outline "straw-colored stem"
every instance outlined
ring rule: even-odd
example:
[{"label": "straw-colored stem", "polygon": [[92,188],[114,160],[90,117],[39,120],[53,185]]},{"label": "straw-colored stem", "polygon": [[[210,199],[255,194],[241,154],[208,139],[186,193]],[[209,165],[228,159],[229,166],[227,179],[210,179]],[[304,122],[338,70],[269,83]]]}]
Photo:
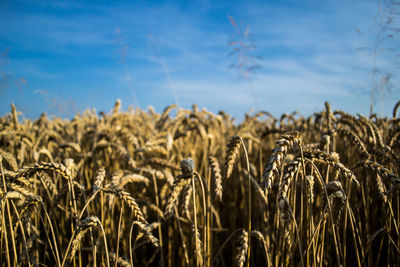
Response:
[{"label": "straw-colored stem", "polygon": [[[338,245],[335,228],[334,225],[334,218],[333,218],[331,206],[328,193],[324,182],[322,179],[322,176],[318,169],[313,162],[307,159],[314,167],[317,174],[317,176],[323,186],[328,205],[329,214],[330,214],[333,237],[334,237],[335,247],[336,256],[338,264],[340,264],[340,257]],[[323,251],[323,245],[321,250]],[[325,226],[323,226],[323,228],[324,230]],[[323,234],[324,235],[325,230],[324,232],[323,230]]]},{"label": "straw-colored stem", "polygon": [[58,250],[57,242],[54,231],[52,223],[48,213],[47,212],[42,202],[42,207],[44,211],[46,218],[49,224],[50,230],[52,234],[54,244],[54,248],[56,256],[56,259],[58,266],[62,266],[61,261],[60,263],[60,258]]},{"label": "straw-colored stem", "polygon": [[192,181],[192,188],[193,204],[193,208],[194,226],[195,246],[195,258],[196,266],[198,266],[200,265],[200,261],[198,258],[198,250],[197,252],[198,247],[197,246],[198,242],[199,242],[197,233],[198,229],[197,221],[196,202],[195,183],[195,181],[194,174],[191,179]]},{"label": "straw-colored stem", "polygon": [[[161,257],[161,267],[165,266],[164,265],[164,260],[163,243],[162,232],[161,223],[161,219],[159,213],[157,213],[158,225],[159,241],[160,248],[159,246]],[[158,209],[160,208],[158,191],[157,180],[154,174],[152,174],[153,183],[154,189],[155,198],[156,202],[156,205]]]},{"label": "straw-colored stem", "polygon": [[248,235],[248,239],[247,258],[247,267],[251,266],[250,265],[251,239],[251,230],[252,226],[251,222],[252,216],[252,200],[251,187],[250,168],[249,160],[247,151],[246,147],[242,138],[240,136],[240,139],[243,149],[245,153],[246,163],[247,172],[248,184],[248,225],[247,229]]},{"label": "straw-colored stem", "polygon": [[[201,188],[202,192],[203,213],[203,225],[204,236],[205,242],[203,242],[203,258],[205,258],[204,255],[207,251],[207,229],[206,225],[207,219],[207,212],[206,191],[202,177],[196,171],[195,170],[194,175],[196,175],[200,183]],[[209,195],[209,193],[207,190],[207,195]]]},{"label": "straw-colored stem", "polygon": [[[2,200],[1,202],[2,208],[2,229],[4,226],[4,231],[2,231],[2,233],[4,232],[5,243],[6,247],[6,255],[8,266],[11,266],[10,259],[8,241],[7,232],[5,220],[4,206],[7,205],[8,207],[8,199],[5,199],[5,204]],[[0,168],[2,179],[4,190],[5,193],[7,193],[6,183],[5,180],[2,164],[2,158],[0,155]],[[10,230],[12,233],[12,224],[10,223],[9,225],[11,230]],[[14,254],[16,250],[14,248]],[[9,211],[8,209],[8,214],[10,214]]]},{"label": "straw-colored stem", "polygon": [[[119,248],[120,236],[122,220],[123,210],[124,205],[121,205],[120,215],[119,218],[117,234],[117,246],[116,250],[115,254],[116,252],[116,257],[118,257],[119,253]],[[118,261],[116,259],[114,267],[118,267],[117,266]]]},{"label": "straw-colored stem", "polygon": [[26,238],[24,228],[21,222],[21,219],[18,211],[14,203],[12,202],[11,201],[14,212],[17,216],[18,225],[20,228],[22,236],[23,243],[25,250],[28,262],[29,267],[30,266],[32,265],[30,261],[30,259],[26,242]]}]

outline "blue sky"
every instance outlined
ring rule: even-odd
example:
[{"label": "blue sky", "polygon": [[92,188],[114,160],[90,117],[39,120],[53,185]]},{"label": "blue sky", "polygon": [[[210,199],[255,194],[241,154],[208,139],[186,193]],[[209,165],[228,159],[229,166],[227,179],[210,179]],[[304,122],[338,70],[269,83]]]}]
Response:
[{"label": "blue sky", "polygon": [[[377,13],[377,2],[364,0],[346,1],[342,0],[328,1],[144,1],[14,1],[0,0],[0,52],[3,56],[0,63],[0,116],[10,111],[9,104],[14,102],[27,118],[37,118],[42,111],[52,115],[69,117],[88,108],[94,108],[98,111],[110,111],[117,97],[121,99],[124,110],[130,105],[145,109],[151,105],[160,113],[166,105],[175,103],[184,108],[189,108],[194,103],[215,113],[222,109],[240,119],[249,110],[266,110],[276,115],[297,110],[305,116],[321,110],[325,100],[329,101],[333,109],[341,109],[347,112],[369,114],[372,61],[372,51],[356,49],[360,47],[373,47],[377,30],[373,20]],[[256,48],[248,56],[260,56],[261,68],[251,73],[251,80],[243,78],[237,70],[227,68],[233,63],[238,63],[238,57],[228,55],[234,48],[227,43],[235,39],[235,30],[227,16],[233,17],[242,33],[248,26]],[[384,51],[378,54],[376,66],[383,70],[394,70],[391,85],[394,90],[391,94],[385,93],[382,101],[375,104],[376,111],[389,116],[394,105],[400,98],[397,70],[393,64],[393,55]],[[397,37],[384,46],[398,45]],[[362,33],[356,33],[355,27]]]}]

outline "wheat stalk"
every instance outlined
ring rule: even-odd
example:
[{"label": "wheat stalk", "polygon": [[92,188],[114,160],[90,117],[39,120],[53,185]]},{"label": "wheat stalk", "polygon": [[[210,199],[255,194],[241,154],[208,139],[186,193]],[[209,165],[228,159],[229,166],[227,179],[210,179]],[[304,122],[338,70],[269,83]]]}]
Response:
[{"label": "wheat stalk", "polygon": [[[98,218],[94,216],[90,216],[82,220],[78,223],[77,228],[73,236],[71,245],[71,249],[68,255],[68,261],[71,262],[74,258],[76,252],[79,248],[83,238],[88,231],[93,228],[99,225],[100,222]],[[68,248],[67,251],[68,253]]]},{"label": "wheat stalk", "polygon": [[173,215],[174,213],[174,207],[175,207],[178,200],[180,194],[183,190],[185,188],[190,185],[190,179],[179,179],[175,181],[175,182],[168,197],[168,199],[164,214],[165,217],[167,218]]},{"label": "wheat stalk", "polygon": [[342,187],[342,184],[338,181],[332,181],[327,184],[326,183],[326,188],[331,205],[333,219],[333,223],[337,225],[340,220],[341,216],[341,212],[346,202],[346,198],[345,193]]},{"label": "wheat stalk", "polygon": [[209,164],[211,167],[211,171],[214,179],[215,185],[215,191],[214,191],[217,198],[221,203],[222,199],[223,192],[222,181],[222,177],[220,168],[218,160],[215,157],[211,156],[209,158]]},{"label": "wheat stalk", "polygon": [[281,136],[283,138],[276,142],[276,146],[272,152],[272,154],[264,168],[263,178],[263,182],[261,184],[262,188],[263,188],[267,195],[270,190],[271,190],[272,184],[277,176],[280,167],[286,154],[289,149],[293,148],[294,145],[299,145],[301,141],[299,132],[294,132],[294,133]]},{"label": "wheat stalk", "polygon": [[230,177],[232,173],[234,164],[236,160],[236,158],[239,152],[240,146],[240,137],[238,136],[232,136],[230,140],[227,145],[227,149],[225,161],[225,179],[231,178]]},{"label": "wheat stalk", "polygon": [[72,179],[72,174],[71,170],[64,165],[59,163],[54,163],[40,162],[42,163],[37,163],[31,166],[22,168],[23,169],[19,169],[17,174],[15,178],[28,176],[30,173],[38,171],[46,170],[53,171],[59,174],[64,178],[70,180]]},{"label": "wheat stalk", "polygon": [[239,245],[237,248],[237,254],[235,258],[236,258],[237,266],[242,267],[243,267],[245,262],[249,244],[248,243],[248,232],[244,229],[242,229],[242,231],[239,237]]},{"label": "wheat stalk", "polygon": [[113,194],[125,202],[128,206],[133,214],[133,215],[135,219],[136,220],[145,224],[148,224],[139,206],[134,198],[127,192],[123,189],[119,188],[112,184],[108,184],[103,188],[101,189],[106,193]]}]

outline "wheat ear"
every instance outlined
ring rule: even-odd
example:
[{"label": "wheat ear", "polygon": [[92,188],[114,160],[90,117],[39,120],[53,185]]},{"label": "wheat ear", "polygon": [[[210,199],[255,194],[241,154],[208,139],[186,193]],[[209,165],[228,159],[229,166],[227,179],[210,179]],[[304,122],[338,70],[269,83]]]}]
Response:
[{"label": "wheat ear", "polygon": [[227,145],[227,149],[225,161],[225,179],[227,179],[231,176],[233,169],[234,164],[236,160],[236,158],[239,152],[240,146],[240,137],[238,136],[232,136],[230,140]]},{"label": "wheat ear", "polygon": [[190,179],[186,179],[182,178],[175,181],[171,191],[168,197],[168,199],[164,214],[165,217],[167,218],[173,215],[174,213],[174,207],[175,207],[178,200],[180,194],[183,190],[185,188],[190,185]]},{"label": "wheat ear", "polygon": [[338,181],[332,181],[327,184],[326,183],[326,188],[329,198],[329,200],[331,204],[332,214],[334,222],[332,223],[337,224],[340,220],[341,216],[341,212],[345,204],[346,200],[345,192],[344,191],[342,187],[342,184]]},{"label": "wheat ear", "polygon": [[261,185],[267,195],[270,190],[271,190],[274,180],[279,172],[279,169],[288,150],[292,148],[295,144],[299,145],[301,141],[299,132],[295,132],[292,134],[283,135],[281,139],[276,142],[276,146],[272,152],[272,154],[265,166],[263,176],[263,181]]},{"label": "wheat ear", "polygon": [[244,229],[242,229],[242,231],[239,237],[239,245],[237,248],[237,254],[236,256],[237,266],[242,267],[243,267],[245,262],[249,244],[248,243],[248,232]]},{"label": "wheat ear", "polygon": [[222,200],[223,191],[222,182],[222,177],[219,163],[217,159],[215,157],[211,156],[209,158],[209,164],[211,167],[211,171],[214,179],[215,185],[215,194],[217,198],[221,203]]},{"label": "wheat ear", "polygon": [[94,216],[90,216],[80,221],[77,226],[77,230],[75,232],[72,241],[71,250],[68,256],[68,260],[70,263],[73,259],[77,250],[79,249],[80,245],[85,234],[91,229],[99,225],[99,220],[98,218]]},{"label": "wheat ear", "polygon": [[107,193],[115,195],[126,203],[132,212],[135,219],[145,224],[149,224],[148,223],[135,199],[127,192],[123,189],[119,188],[112,184],[107,184],[102,190]]}]

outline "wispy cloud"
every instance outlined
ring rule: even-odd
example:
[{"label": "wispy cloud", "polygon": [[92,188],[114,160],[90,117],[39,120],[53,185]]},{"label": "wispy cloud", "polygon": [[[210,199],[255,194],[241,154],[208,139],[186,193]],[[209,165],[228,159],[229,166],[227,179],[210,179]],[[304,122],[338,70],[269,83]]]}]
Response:
[{"label": "wispy cloud", "polygon": [[[262,70],[257,72],[252,82],[260,108],[276,113],[289,112],[295,110],[310,113],[323,106],[323,100],[331,100],[333,107],[343,108],[351,112],[367,112],[368,97],[359,93],[369,88],[371,61],[368,53],[356,51],[358,47],[372,40],[368,33],[361,37],[354,30],[355,25],[367,33],[374,11],[374,1],[347,1],[341,0],[324,3],[305,1],[303,6],[279,2],[273,3],[255,2],[218,2],[204,1],[186,4],[174,3],[156,5],[149,2],[142,4],[124,2],[109,6],[105,4],[87,4],[75,1],[21,2],[24,13],[12,8],[0,11],[4,21],[0,29],[0,49],[10,46],[15,56],[10,63],[10,68],[20,76],[26,77],[31,91],[46,88],[50,91],[55,88],[73,100],[77,100],[77,107],[85,106],[78,94],[84,87],[96,99],[96,90],[100,90],[105,100],[97,101],[87,100],[87,105],[100,105],[98,109],[105,109],[106,101],[125,97],[130,104],[128,73],[141,108],[151,104],[159,110],[172,102],[180,102],[188,108],[192,103],[207,107],[215,112],[223,109],[238,116],[256,106],[248,81],[239,79],[236,73],[227,69],[233,59],[226,56],[230,49],[227,44],[233,30],[226,16],[231,14],[239,23],[248,24],[257,41],[257,53],[264,58]],[[125,59],[127,74],[120,60],[120,48],[115,35],[116,26],[120,28],[124,46],[129,46]],[[389,66],[390,58],[382,57],[378,62],[379,66]],[[360,99],[366,99],[360,106],[352,104]],[[394,99],[388,101],[388,111]],[[149,33],[153,36],[153,41],[148,40]]]}]

